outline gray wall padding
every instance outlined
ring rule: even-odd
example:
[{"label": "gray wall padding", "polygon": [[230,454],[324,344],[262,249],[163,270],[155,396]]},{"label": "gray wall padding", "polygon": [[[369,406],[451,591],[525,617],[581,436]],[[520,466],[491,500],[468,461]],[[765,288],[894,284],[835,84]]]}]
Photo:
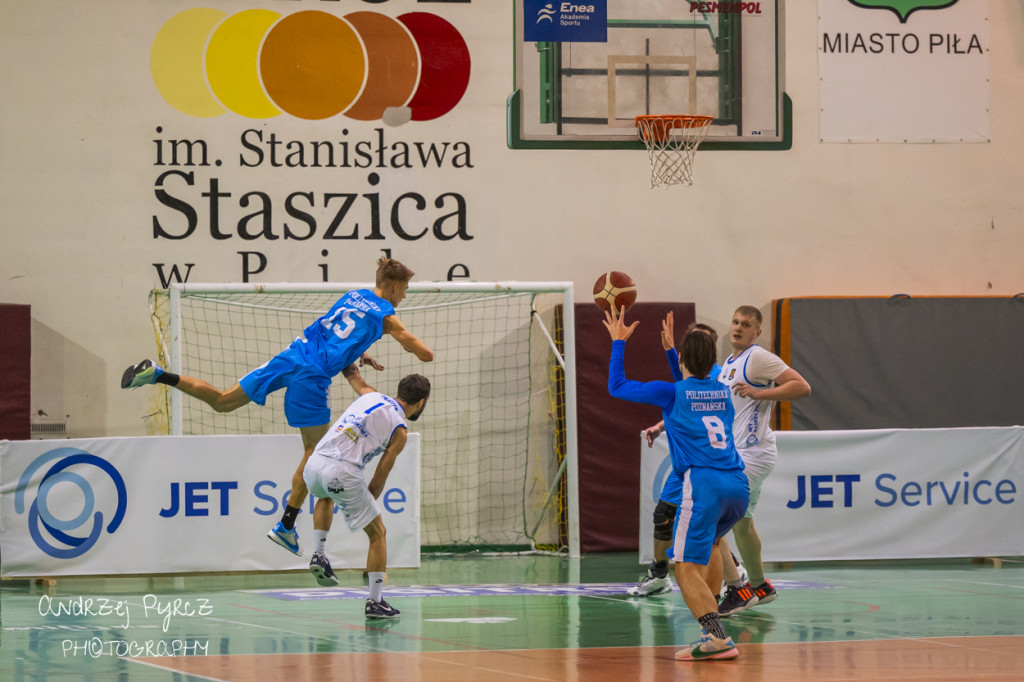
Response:
[{"label": "gray wall padding", "polygon": [[789,299],[790,364],[812,385],[812,396],[792,403],[792,430],[826,430],[892,428],[938,428],[1022,425],[1024,416],[1024,298],[895,298]]}]

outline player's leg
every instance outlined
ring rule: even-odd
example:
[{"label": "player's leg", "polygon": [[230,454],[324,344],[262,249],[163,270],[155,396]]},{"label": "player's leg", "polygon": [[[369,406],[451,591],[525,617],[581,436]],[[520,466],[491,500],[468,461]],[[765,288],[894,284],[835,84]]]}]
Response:
[{"label": "player's leg", "polygon": [[314,541],[313,551],[309,567],[310,571],[316,579],[318,584],[322,586],[334,586],[339,582],[331,566],[326,553],[326,541],[333,519],[334,500],[329,497],[318,497],[313,513]]},{"label": "player's leg", "polygon": [[739,521],[733,529],[736,546],[748,575],[748,582],[754,595],[758,598],[758,605],[765,605],[775,600],[777,593],[774,587],[765,577],[762,559],[762,543],[753,521],[754,512],[759,500],[762,487],[772,471],[777,460],[777,453],[772,443],[762,447],[748,448],[741,451],[749,486],[749,503],[744,518]]},{"label": "player's leg", "polygon": [[300,428],[304,451],[299,466],[293,474],[288,502],[278,523],[268,533],[268,537],[275,542],[298,556],[302,556],[302,551],[298,541],[298,534],[294,527],[297,516],[309,493],[303,474],[312,453],[322,437],[326,434],[330,426],[328,423],[317,426]]},{"label": "player's leg", "polygon": [[[718,609],[719,615],[724,618],[741,612],[757,604],[758,600],[751,587],[740,573],[726,539],[722,538],[719,542],[719,551],[720,559],[723,565],[723,578],[725,582],[725,591]],[[735,525],[732,532],[736,533]]]},{"label": "player's leg", "polygon": [[749,576],[749,583],[760,604],[767,604],[776,599],[777,593],[773,585],[765,578],[762,557],[762,542],[754,524],[753,517],[741,519],[733,530],[738,549]]},{"label": "player's leg", "polygon": [[150,385],[159,383],[173,387],[210,405],[215,411],[223,413],[235,410],[250,402],[250,398],[238,383],[225,390],[218,389],[203,379],[169,373],[152,361],[147,359],[126,369],[122,376],[121,388],[133,388],[144,385]]},{"label": "player's leg", "polygon": [[204,380],[197,378],[180,375],[178,383],[173,386],[179,390],[206,403],[216,411],[222,413],[231,412],[251,402],[249,397],[238,382],[226,390],[219,390]]},{"label": "player's leg", "polygon": [[[303,475],[307,462],[319,442],[329,429],[331,414],[328,400],[331,379],[315,369],[293,363],[287,377],[287,387],[284,398],[284,410],[288,425],[299,429],[302,438],[303,456],[292,477],[289,498],[279,522],[268,534],[270,538],[293,553],[301,556],[297,533],[294,527],[297,516],[309,494]],[[275,364],[295,359],[287,351],[268,363],[267,370]],[[242,380],[245,386],[253,372]]]},{"label": "player's leg", "polygon": [[384,599],[382,594],[386,568],[387,553],[386,540],[386,529],[379,514],[364,528],[369,540],[369,545],[367,557],[367,571],[369,583],[369,597],[366,602],[365,612],[366,618],[393,618],[399,616],[400,612],[389,605]]},{"label": "player's leg", "polygon": [[672,532],[679,506],[662,499],[657,502],[653,515],[654,530],[653,532],[654,558],[649,567],[647,574],[634,586],[627,591],[630,596],[644,597],[671,592],[671,581],[668,577],[668,571],[669,559],[667,553],[672,544]]},{"label": "player's leg", "polygon": [[[675,568],[676,579],[688,607],[702,627],[701,639],[689,647],[677,652],[675,658],[679,660],[691,661],[698,660],[719,660],[737,658],[738,651],[731,639],[725,632],[717,611],[717,602],[708,583],[713,576],[709,576],[708,566],[688,561],[676,561]],[[713,549],[709,556],[718,553]]]},{"label": "player's leg", "polygon": [[693,468],[686,474],[675,535],[675,550],[676,554],[675,575],[686,604],[702,627],[702,639],[676,653],[676,659],[685,661],[730,659],[738,655],[735,645],[725,632],[718,613],[716,596],[708,581],[721,581],[721,565],[712,563],[712,558],[717,552],[715,538],[726,531],[718,532],[722,517],[718,474],[705,469]]}]

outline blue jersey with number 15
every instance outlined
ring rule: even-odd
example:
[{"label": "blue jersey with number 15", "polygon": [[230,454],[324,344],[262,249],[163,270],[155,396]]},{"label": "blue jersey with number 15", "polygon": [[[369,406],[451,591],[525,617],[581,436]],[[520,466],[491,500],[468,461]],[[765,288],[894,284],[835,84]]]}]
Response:
[{"label": "blue jersey with number 15", "polygon": [[383,318],[396,313],[393,305],[370,290],[351,290],[335,303],[329,311],[304,330],[303,334],[292,347],[299,347],[302,353],[324,369],[329,376],[335,376],[358,359],[377,340],[383,336]]}]

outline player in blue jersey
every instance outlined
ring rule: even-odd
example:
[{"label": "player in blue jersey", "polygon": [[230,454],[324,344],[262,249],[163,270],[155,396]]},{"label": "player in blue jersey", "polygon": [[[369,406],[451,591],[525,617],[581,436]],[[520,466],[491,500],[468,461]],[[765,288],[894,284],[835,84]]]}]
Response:
[{"label": "player in blue jersey", "polygon": [[[668,576],[669,564],[668,552],[672,545],[672,535],[682,494],[682,482],[673,469],[670,469],[653,513],[653,559],[645,576],[626,592],[631,596],[640,597],[652,596],[670,592],[672,583]],[[680,364],[679,357],[674,345],[674,315],[670,311],[662,323],[661,341],[675,380],[682,380],[683,376],[679,369]],[[664,421],[644,430],[643,434],[649,448],[664,429]],[[698,329],[710,334],[716,347],[718,342],[717,332],[711,326],[701,323],[692,323],[687,330]],[[716,379],[721,366],[716,363],[710,373],[710,378]]]},{"label": "player in blue jersey", "polygon": [[682,362],[691,377],[674,383],[659,381],[645,383],[627,380],[624,373],[625,343],[639,322],[626,326],[622,316],[607,312],[605,325],[612,340],[608,387],[611,395],[622,399],[656,405],[662,408],[674,471],[684,483],[674,541],[677,561],[675,567],[676,578],[688,607],[702,627],[702,637],[691,646],[676,652],[676,659],[688,661],[732,659],[739,655],[735,645],[723,629],[711,584],[720,584],[722,571],[716,544],[745,513],[749,497],[749,490],[742,462],[733,444],[731,425],[735,414],[728,390],[709,376],[716,359],[716,347],[707,331],[691,329],[682,342]]},{"label": "player in blue jersey", "polygon": [[271,540],[298,556],[302,555],[294,525],[301,505],[309,494],[302,474],[308,458],[331,424],[329,390],[333,377],[354,363],[369,364],[378,370],[383,368],[365,353],[385,332],[425,363],[433,360],[433,351],[421,340],[405,328],[395,313],[395,308],[405,297],[413,272],[397,260],[383,257],[378,260],[374,289],[351,290],[335,303],[328,312],[309,325],[289,347],[260,367],[250,372],[229,389],[221,390],[201,379],[169,373],[149,359],[127,368],[122,377],[121,388],[130,388],[157,383],[169,385],[210,405],[216,412],[231,412],[251,402],[264,405],[268,394],[283,388],[285,415],[289,425],[300,430],[304,451],[303,458],[293,476],[290,496],[281,520],[267,535]]}]

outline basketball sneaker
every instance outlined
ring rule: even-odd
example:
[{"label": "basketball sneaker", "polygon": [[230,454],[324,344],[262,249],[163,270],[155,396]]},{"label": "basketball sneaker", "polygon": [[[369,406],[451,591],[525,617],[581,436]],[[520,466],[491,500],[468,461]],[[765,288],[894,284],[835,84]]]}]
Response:
[{"label": "basketball sneaker", "polygon": [[324,555],[318,552],[313,552],[309,566],[309,569],[319,585],[328,587],[339,585],[338,579],[333,571],[329,561]]},{"label": "basketball sneaker", "polygon": [[302,552],[298,542],[298,533],[293,529],[289,530],[284,527],[282,522],[279,521],[267,534],[270,539],[277,544],[298,556],[302,556]]},{"label": "basketball sneaker", "polygon": [[[737,570],[741,583],[745,584],[749,582],[749,577],[746,570],[734,553],[731,553],[732,559]],[[718,594],[719,602],[725,596],[728,586],[723,582],[719,595]]]},{"label": "basketball sneaker", "polygon": [[773,601],[777,598],[777,592],[768,579],[766,578],[763,584],[753,590],[754,593],[758,600],[757,603],[762,605],[767,604]]},{"label": "basketball sneaker", "polygon": [[365,608],[365,618],[380,619],[396,618],[400,616],[400,611],[391,607],[383,598],[379,603],[367,598]]},{"label": "basketball sneaker", "polygon": [[751,588],[749,584],[745,584],[739,587],[729,586],[724,597],[718,607],[719,616],[723,618],[736,614],[758,604],[758,598]]},{"label": "basketball sneaker", "polygon": [[121,389],[131,388],[154,384],[157,378],[163,373],[163,369],[151,360],[146,359],[136,365],[131,366],[126,369],[122,375],[121,384]]},{"label": "basketball sneaker", "polygon": [[649,568],[648,574],[626,592],[629,596],[640,597],[652,596],[669,592],[672,590],[672,584],[667,575],[664,577],[655,577]]},{"label": "basketball sneaker", "polygon": [[675,659],[681,661],[718,660],[728,660],[737,658],[739,653],[731,637],[720,639],[709,634],[702,628],[701,639],[694,643],[689,647],[676,652]]}]

